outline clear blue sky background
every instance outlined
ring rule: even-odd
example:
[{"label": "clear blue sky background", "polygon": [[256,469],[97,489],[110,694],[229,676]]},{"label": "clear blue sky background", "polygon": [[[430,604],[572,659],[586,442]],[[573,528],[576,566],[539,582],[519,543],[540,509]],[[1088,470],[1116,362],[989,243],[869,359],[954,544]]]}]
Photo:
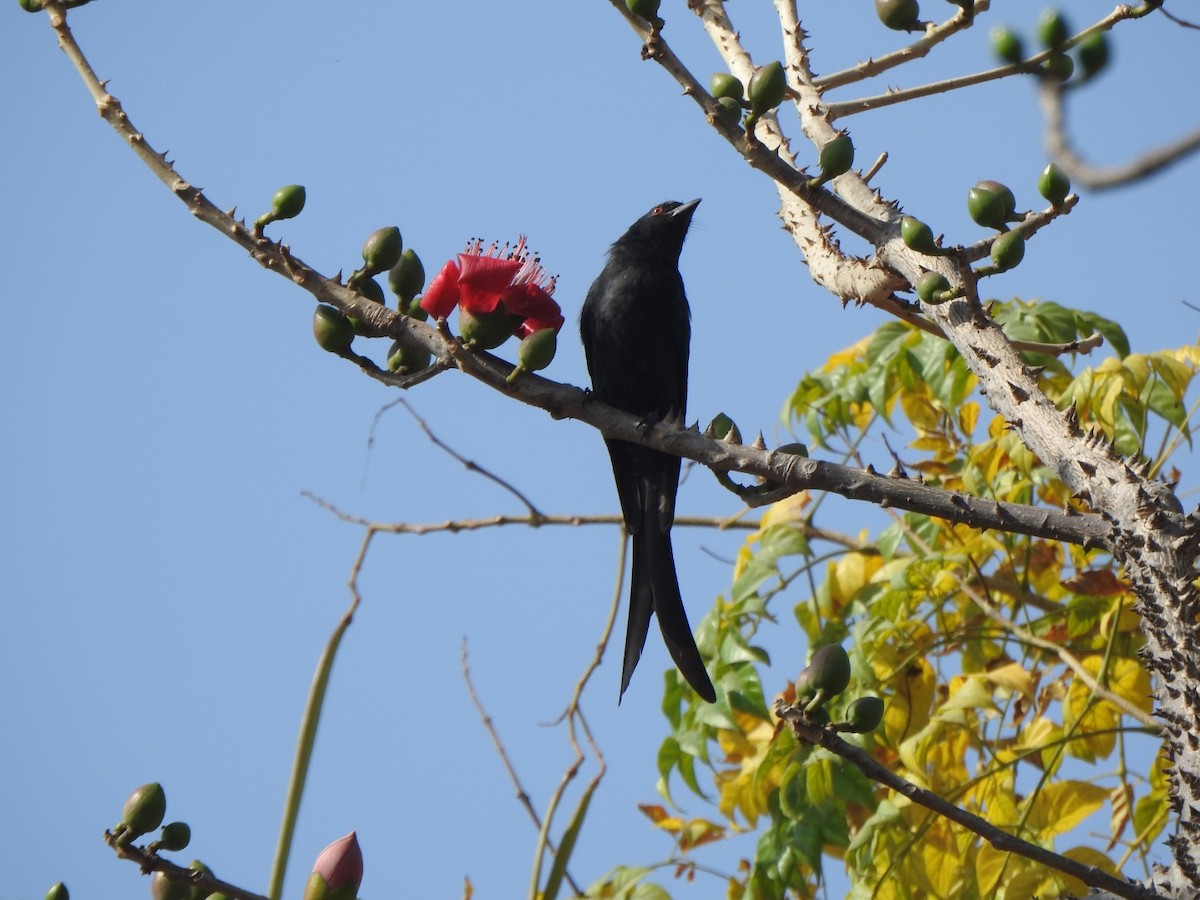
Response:
[{"label": "clear blue sky background", "polygon": [[[102,122],[44,20],[7,2],[0,11],[0,180],[5,348],[1,355],[0,653],[0,856],[5,896],[33,899],[62,878],[78,899],[144,895],[135,868],[115,861],[100,839],[130,788],[153,779],[166,785],[170,816],[192,824],[196,854],[235,883],[264,890],[300,712],[317,656],[348,600],[345,582],[362,534],[300,496],[306,490],[361,516],[418,523],[523,512],[514,499],[431,447],[403,411],[387,413],[370,448],[371,417],[395,395],[312,344],[310,298],[192,219]],[[778,410],[800,374],[885,321],[876,310],[845,309],[816,287],[774,217],[774,189],[733,155],[664,72],[638,58],[638,40],[605,0],[512,3],[106,2],[71,13],[79,39],[135,123],[219,204],[256,216],[280,184],[305,183],[309,206],[300,218],[271,229],[325,273],[355,267],[364,236],[394,223],[432,271],[472,236],[510,240],[523,231],[559,279],[558,297],[570,322],[549,377],[581,385],[587,380],[572,321],[610,242],[657,200],[704,198],[681,262],[694,312],[691,418],[729,411],[745,431],[785,441]],[[367,860],[366,897],[458,897],[468,876],[483,897],[523,896],[535,834],[468,699],[459,670],[460,641],[469,637],[474,679],[537,805],[544,803],[570,757],[563,730],[550,728],[596,643],[612,593],[618,537],[611,527],[379,538],[363,572],[364,603],[336,663],[287,892],[296,897],[313,857],[326,842],[357,828]],[[994,283],[997,296],[1040,296],[1121,320],[1138,351],[1190,343],[1197,333],[1194,205],[1200,165],[1195,159],[1135,190],[1088,197],[1070,217],[1036,238],[1020,268]],[[1005,180],[1028,208],[1043,161],[1032,85],[1016,80],[850,120],[861,161],[892,155],[876,184],[957,241],[982,236],[964,211],[965,190],[980,177]],[[617,511],[603,444],[592,430],[510,402],[463,377],[446,373],[407,397],[444,441],[518,486],[546,513]],[[657,707],[666,655],[655,637],[619,710],[617,653],[609,653],[584,703],[611,770],[592,808],[572,872],[587,885],[616,863],[651,864],[671,851],[634,804],[656,801],[654,756],[666,728]],[[1197,38],[1157,16],[1117,31],[1118,69],[1075,99],[1072,132],[1095,162],[1115,162],[1196,125]],[[877,24],[870,0],[804,5],[819,73],[898,47],[903,38]],[[1013,0],[952,45],[870,87],[871,92],[989,66],[986,27],[998,19],[1029,29],[1042,5]],[[678,532],[679,576],[695,620],[726,586],[740,535]],[[683,0],[664,0],[668,39],[704,79],[719,63]],[[789,613],[799,594],[783,598],[768,694],[796,675],[806,653]],[[781,56],[768,4],[729,6],[759,62]],[[681,489],[681,514],[729,515],[738,505],[701,470]],[[854,531],[871,520],[866,510],[839,499],[823,524]],[[667,869],[659,878],[681,897],[720,896],[720,881],[674,884]],[[753,846],[744,838],[700,858],[727,869]],[[1071,2],[1075,24],[1105,14],[1111,2]],[[679,790],[689,815],[705,815],[705,804]],[[878,442],[865,451],[884,470],[891,462]],[[947,3],[926,2],[926,15],[948,15]]]}]

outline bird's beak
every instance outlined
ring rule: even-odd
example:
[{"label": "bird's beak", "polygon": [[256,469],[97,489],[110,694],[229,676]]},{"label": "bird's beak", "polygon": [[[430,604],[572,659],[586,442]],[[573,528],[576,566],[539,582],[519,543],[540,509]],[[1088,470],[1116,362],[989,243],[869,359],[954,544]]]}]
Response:
[{"label": "bird's beak", "polygon": [[690,216],[701,201],[700,197],[679,206],[670,213],[672,217],[683,215]]}]

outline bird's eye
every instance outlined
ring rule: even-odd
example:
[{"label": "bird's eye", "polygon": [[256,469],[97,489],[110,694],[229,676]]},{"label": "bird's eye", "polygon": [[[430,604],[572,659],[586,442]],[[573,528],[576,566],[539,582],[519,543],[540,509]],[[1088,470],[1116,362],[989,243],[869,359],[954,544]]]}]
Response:
[{"label": "bird's eye", "polygon": [[651,216],[657,216],[661,215],[666,211],[664,206],[660,205],[654,208],[651,212]]}]

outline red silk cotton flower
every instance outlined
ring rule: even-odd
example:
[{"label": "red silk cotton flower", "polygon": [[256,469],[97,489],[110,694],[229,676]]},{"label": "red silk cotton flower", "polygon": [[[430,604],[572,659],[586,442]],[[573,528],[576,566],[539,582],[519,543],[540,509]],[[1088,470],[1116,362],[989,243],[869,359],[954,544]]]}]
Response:
[{"label": "red silk cotton flower", "polygon": [[445,318],[456,307],[474,317],[502,314],[510,315],[512,327],[510,333],[522,338],[534,332],[548,328],[559,330],[565,321],[560,308],[552,298],[556,279],[548,276],[537,258],[529,255],[523,235],[514,247],[492,244],[485,249],[481,240],[471,241],[464,252],[457,255],[457,261],[448,261],[433,279],[420,301],[420,306],[434,318]]}]

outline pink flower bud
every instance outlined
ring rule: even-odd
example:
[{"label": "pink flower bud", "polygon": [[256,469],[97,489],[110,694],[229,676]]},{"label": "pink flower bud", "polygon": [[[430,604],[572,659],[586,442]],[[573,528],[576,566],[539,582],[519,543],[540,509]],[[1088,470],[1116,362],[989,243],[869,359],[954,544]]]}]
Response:
[{"label": "pink flower bud", "polygon": [[357,892],[363,876],[363,857],[354,831],[346,836],[332,843],[321,852],[314,865],[313,874],[321,876],[329,893],[337,892],[346,896],[353,897]]}]

